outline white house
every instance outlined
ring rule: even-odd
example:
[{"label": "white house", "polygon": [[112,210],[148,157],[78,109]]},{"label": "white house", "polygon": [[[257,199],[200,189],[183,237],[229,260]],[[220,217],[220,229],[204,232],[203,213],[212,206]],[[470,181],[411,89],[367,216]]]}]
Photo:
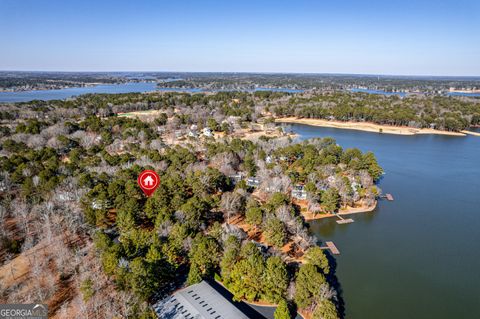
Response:
[{"label": "white house", "polygon": [[294,186],[291,192],[291,196],[294,198],[301,200],[305,200],[307,197],[307,193],[304,189],[304,186],[299,184],[298,184]]},{"label": "white house", "polygon": [[207,127],[206,126],[203,130],[203,135],[207,137],[213,137],[213,134],[211,129]]},{"label": "white house", "polygon": [[251,177],[247,178],[247,186],[252,187],[258,187],[260,184],[260,180],[255,177]]}]

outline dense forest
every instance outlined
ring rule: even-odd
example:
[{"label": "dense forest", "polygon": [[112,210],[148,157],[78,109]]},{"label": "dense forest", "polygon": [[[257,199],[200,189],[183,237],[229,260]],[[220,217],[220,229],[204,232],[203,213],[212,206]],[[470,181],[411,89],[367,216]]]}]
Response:
[{"label": "dense forest", "polygon": [[[375,183],[383,172],[372,153],[363,153],[356,149],[343,149],[331,138],[315,139],[299,143],[282,134],[275,137],[262,136],[254,140],[238,138],[235,134],[265,122],[262,115],[267,105],[291,98],[291,94],[267,92],[221,92],[216,94],[186,94],[174,93],[99,95],[87,95],[66,101],[34,102],[1,105],[0,211],[1,235],[0,257],[2,282],[0,296],[2,302],[47,302],[51,316],[61,317],[74,313],[80,316],[104,317],[106,313],[120,317],[153,318],[154,314],[149,305],[169,294],[173,289],[209,278],[222,282],[233,294],[235,299],[278,304],[277,316],[287,318],[296,311],[310,314],[314,318],[337,318],[343,316],[343,301],[339,293],[332,258],[318,246],[320,238],[312,237],[302,214],[307,210],[317,214],[329,213],[360,202],[373,205],[380,192]],[[137,175],[144,169],[153,169],[160,174],[161,184],[152,197],[145,197],[136,183]],[[214,136],[169,138],[193,127],[212,129]],[[147,118],[123,117],[124,112],[151,110]],[[292,196],[294,187],[303,187],[307,198],[300,201]]]}]

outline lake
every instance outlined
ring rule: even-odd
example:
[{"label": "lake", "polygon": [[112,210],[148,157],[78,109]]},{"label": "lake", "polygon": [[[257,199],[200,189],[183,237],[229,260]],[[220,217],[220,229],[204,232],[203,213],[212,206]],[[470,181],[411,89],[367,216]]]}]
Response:
[{"label": "lake", "polygon": [[451,92],[447,93],[447,95],[452,96],[458,96],[475,97],[480,97],[480,93],[474,93],[458,92]]},{"label": "lake", "polygon": [[345,303],[347,319],[381,319],[428,318],[443,319],[480,317],[480,256],[479,252],[480,232],[480,137],[457,137],[434,135],[403,136],[300,125],[291,125],[292,130],[300,135],[300,139],[331,136],[343,147],[357,147],[364,151],[373,151],[386,173],[379,184],[384,193],[391,193],[395,199],[392,203],[382,199],[374,212],[350,215],[356,221],[352,224],[336,225],[334,218],[311,222],[311,229],[321,240],[333,240],[342,254],[336,257],[337,273]]},{"label": "lake", "polygon": [[361,93],[378,94],[388,96],[393,95],[397,95],[401,97],[403,97],[407,95],[407,93],[403,92],[388,92],[381,90],[366,89],[358,88],[353,88],[348,90],[351,92],[357,93]]},{"label": "lake", "polygon": [[[197,93],[205,91],[200,88],[158,88],[154,82],[130,82],[128,83],[118,84],[100,85],[84,87],[79,87],[51,90],[36,90],[16,92],[0,92],[0,102],[7,102],[11,103],[16,102],[26,102],[34,100],[51,100],[64,99],[85,94],[101,93],[106,94],[132,93],[136,92],[167,91],[180,92]],[[253,90],[249,90],[249,92],[260,91],[268,91],[294,93],[299,93],[304,91],[302,90],[283,88],[257,88]]]}]

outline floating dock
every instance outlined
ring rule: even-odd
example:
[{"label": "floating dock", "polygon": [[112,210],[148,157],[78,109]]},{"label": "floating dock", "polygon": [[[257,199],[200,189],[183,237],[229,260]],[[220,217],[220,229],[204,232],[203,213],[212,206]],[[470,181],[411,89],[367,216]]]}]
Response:
[{"label": "floating dock", "polygon": [[335,245],[332,241],[327,241],[326,243],[327,247],[326,248],[330,250],[332,254],[337,255],[341,254],[340,253],[336,246]]},{"label": "floating dock", "polygon": [[390,201],[393,201],[394,199],[392,195],[388,193],[385,195],[385,198]]},{"label": "floating dock", "polygon": [[350,219],[340,219],[336,221],[338,225],[339,224],[344,224],[353,223],[354,221],[355,220],[348,218]]},{"label": "floating dock", "polygon": [[346,219],[345,219],[342,217],[337,213],[334,215],[340,219],[336,221],[338,225],[339,224],[344,224],[353,223],[354,221],[354,220],[350,218]]}]

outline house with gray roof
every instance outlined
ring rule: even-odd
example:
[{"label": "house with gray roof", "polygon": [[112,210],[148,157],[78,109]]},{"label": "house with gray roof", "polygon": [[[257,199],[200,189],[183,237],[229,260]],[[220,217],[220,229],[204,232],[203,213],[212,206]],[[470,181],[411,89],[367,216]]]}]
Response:
[{"label": "house with gray roof", "polygon": [[252,317],[247,315],[238,308],[219,291],[206,281],[201,282],[180,290],[170,296],[153,305],[153,307],[158,317],[164,319],[251,319]]}]

